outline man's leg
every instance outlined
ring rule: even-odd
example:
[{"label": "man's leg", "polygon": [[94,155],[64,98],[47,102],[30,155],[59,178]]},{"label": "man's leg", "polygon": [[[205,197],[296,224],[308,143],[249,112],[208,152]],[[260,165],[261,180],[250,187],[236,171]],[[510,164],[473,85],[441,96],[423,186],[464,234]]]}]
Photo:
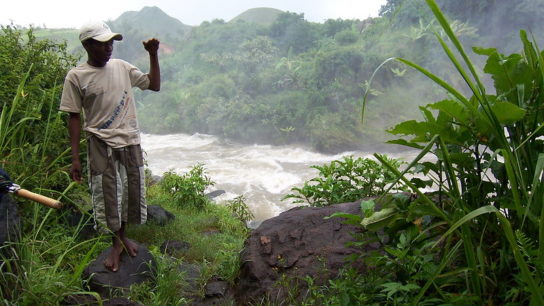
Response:
[{"label": "man's leg", "polygon": [[[123,156],[120,160],[126,174],[126,183],[125,187],[126,195],[123,199],[127,200],[123,203],[123,221],[133,224],[142,224],[146,222],[147,216],[147,208],[145,200],[144,169],[143,154],[140,145],[127,146],[123,151]],[[138,247],[137,244],[130,240],[123,232],[121,236],[121,239],[129,255],[136,256]]]},{"label": "man's leg", "polygon": [[[90,186],[92,194],[95,220],[97,229],[104,231],[105,226],[113,233],[112,238],[112,247],[110,252],[104,262],[105,267],[112,271],[117,271],[119,267],[120,257],[125,247],[123,241],[125,234],[125,222],[122,222],[122,206],[124,186],[122,177],[118,169],[118,155],[102,141],[93,135],[88,140],[90,180]],[[132,250],[129,254],[135,254]]]},{"label": "man's leg", "polygon": [[108,255],[104,261],[104,266],[108,269],[114,272],[118,271],[120,262],[120,258],[124,248],[122,241],[120,238],[121,232],[125,231],[124,230],[124,223],[120,230],[114,233],[112,237],[112,246],[111,250]]},{"label": "man's leg", "polygon": [[133,257],[137,255],[138,249],[137,244],[128,239],[125,234],[126,223],[122,221],[122,225],[120,229],[112,235],[112,248],[105,261],[104,262],[105,267],[111,271],[115,272],[119,269],[120,261],[121,256],[123,251],[126,251],[129,255]]},{"label": "man's leg", "polygon": [[119,239],[122,244],[124,249],[131,257],[135,257],[137,255],[138,251],[138,245],[128,238],[125,234],[126,223],[124,222],[123,221],[121,229],[119,232]]}]

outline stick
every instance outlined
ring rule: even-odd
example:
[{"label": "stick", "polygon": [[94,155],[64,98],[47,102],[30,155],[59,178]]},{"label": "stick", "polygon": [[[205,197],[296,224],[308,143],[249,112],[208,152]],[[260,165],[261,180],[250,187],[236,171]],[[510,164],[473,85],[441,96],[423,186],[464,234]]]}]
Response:
[{"label": "stick", "polygon": [[49,207],[57,209],[61,207],[62,206],[60,202],[54,199],[38,194],[32,192],[25,189],[19,189],[13,192],[15,193],[15,194],[24,198],[32,200],[40,203]]}]

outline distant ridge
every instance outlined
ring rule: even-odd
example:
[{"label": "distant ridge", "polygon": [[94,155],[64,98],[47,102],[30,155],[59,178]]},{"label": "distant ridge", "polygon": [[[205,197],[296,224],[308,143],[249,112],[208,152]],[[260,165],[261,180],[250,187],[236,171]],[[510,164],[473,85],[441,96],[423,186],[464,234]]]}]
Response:
[{"label": "distant ridge", "polygon": [[112,27],[112,30],[124,33],[129,32],[137,32],[144,36],[153,36],[168,37],[172,39],[182,38],[191,30],[191,26],[186,25],[177,19],[170,16],[165,13],[159,8],[155,6],[150,7],[145,7],[138,11],[128,11],[119,16],[118,18],[107,23]]},{"label": "distant ridge", "polygon": [[245,11],[228,22],[246,21],[244,22],[255,23],[265,25],[269,25],[273,23],[276,19],[283,11],[278,9],[262,7],[260,8],[253,8]]}]

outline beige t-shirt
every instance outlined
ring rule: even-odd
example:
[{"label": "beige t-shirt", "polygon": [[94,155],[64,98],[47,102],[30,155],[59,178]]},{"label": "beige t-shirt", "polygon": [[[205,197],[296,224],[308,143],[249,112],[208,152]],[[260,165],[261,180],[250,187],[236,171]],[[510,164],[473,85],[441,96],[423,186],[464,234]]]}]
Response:
[{"label": "beige t-shirt", "polygon": [[84,121],[84,130],[97,136],[112,147],[117,148],[140,143],[140,136],[132,87],[137,87],[143,90],[149,88],[149,80],[148,76],[130,63],[117,59],[110,59],[104,67],[95,67],[85,63],[79,65],[69,71],[65,79],[60,107],[61,111],[80,113],[83,109]]}]

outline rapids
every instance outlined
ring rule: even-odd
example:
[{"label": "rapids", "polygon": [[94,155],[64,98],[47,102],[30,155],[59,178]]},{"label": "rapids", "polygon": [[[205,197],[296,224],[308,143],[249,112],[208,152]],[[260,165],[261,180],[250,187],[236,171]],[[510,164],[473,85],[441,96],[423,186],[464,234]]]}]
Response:
[{"label": "rapids", "polygon": [[[346,152],[335,155],[329,155],[313,152],[296,146],[243,145],[225,141],[215,136],[200,134],[188,135],[182,134],[158,135],[142,134],[142,146],[147,164],[153,175],[161,175],[165,172],[171,170],[179,174],[185,173],[198,163],[202,163],[208,175],[216,184],[208,191],[223,190],[227,192],[214,200],[219,203],[243,195],[255,218],[256,223],[275,216],[284,211],[297,206],[288,200],[281,199],[290,192],[292,187],[301,187],[305,181],[317,176],[318,170],[309,167],[315,165],[321,165],[348,155],[352,155],[356,157],[369,157],[372,153],[362,152]],[[395,153],[389,156],[400,158]]]}]

